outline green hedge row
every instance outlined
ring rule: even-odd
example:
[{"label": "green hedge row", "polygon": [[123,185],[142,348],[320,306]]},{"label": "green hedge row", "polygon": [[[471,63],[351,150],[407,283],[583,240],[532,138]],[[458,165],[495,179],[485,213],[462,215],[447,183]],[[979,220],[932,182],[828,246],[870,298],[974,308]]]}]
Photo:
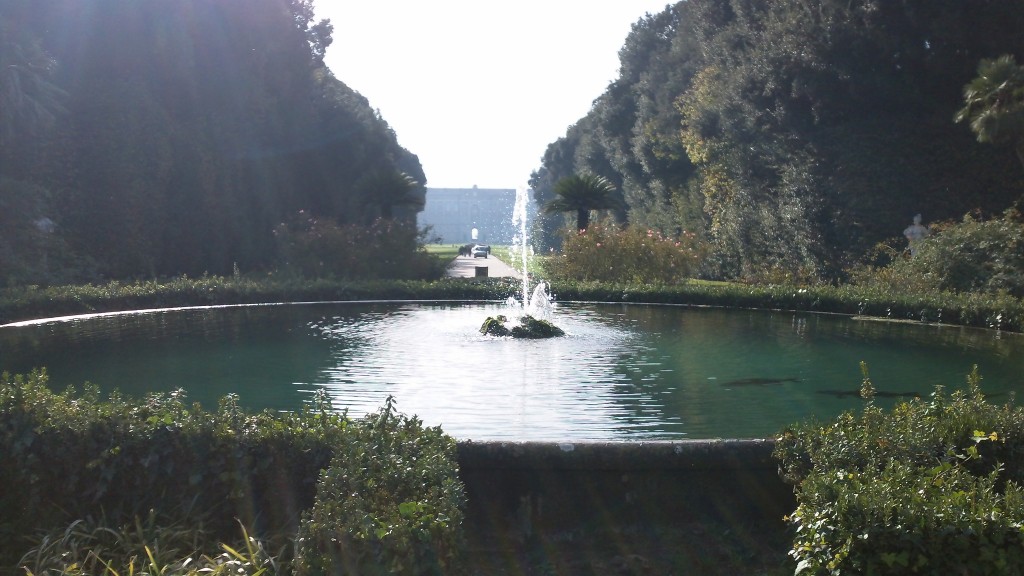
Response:
[{"label": "green hedge row", "polygon": [[595,283],[556,282],[552,284],[552,292],[558,300],[573,301],[639,302],[821,312],[869,316],[914,321],[939,322],[1020,332],[1024,330],[1024,301],[1007,295],[933,293],[927,294],[898,293],[881,289],[847,285],[819,285],[802,287],[783,285],[749,285],[734,283],[716,283],[694,282],[678,286],[640,285],[614,285]]},{"label": "green hedge row", "polygon": [[[45,370],[26,375],[0,378],[0,538],[0,558],[7,567],[18,561],[38,533],[63,529],[79,519],[102,517],[108,526],[130,525],[157,512],[164,523],[199,526],[211,543],[237,540],[239,521],[255,536],[281,546],[293,541],[300,530],[310,533],[320,520],[316,510],[358,504],[360,515],[336,517],[332,530],[363,536],[370,521],[416,534],[411,540],[400,542],[371,533],[349,548],[350,555],[369,565],[393,567],[411,552],[438,564],[455,562],[461,521],[463,489],[458,479],[454,440],[435,428],[424,428],[418,420],[395,413],[390,399],[380,413],[356,421],[334,411],[323,394],[302,413],[250,413],[240,408],[234,396],[224,398],[215,412],[185,402],[184,393],[156,394],[137,401],[116,396],[103,401],[94,388],[56,393],[48,390]],[[312,566],[321,549],[303,547],[303,558]],[[426,532],[418,531],[429,510],[435,520]],[[336,490],[335,477],[349,478],[345,491]],[[390,573],[415,574],[423,572],[395,570]]]},{"label": "green hedge row", "polygon": [[30,286],[0,290],[0,324],[24,320],[87,313],[169,307],[280,302],[372,300],[428,300],[455,299],[478,300],[496,298],[504,299],[518,290],[510,282],[497,279],[481,282],[469,282],[457,279],[430,281],[404,280],[352,281],[319,279],[310,280],[271,276],[261,278],[209,276],[198,278],[182,277],[166,281],[112,282],[100,285],[93,284],[45,287]]},{"label": "green hedge row", "polygon": [[[360,282],[267,278],[257,279],[242,277],[180,278],[164,282],[111,283],[103,285],[11,288],[0,291],[0,323],[63,315],[160,307],[277,302],[353,300],[502,300],[522,293],[517,282],[509,279],[416,281],[384,281]],[[641,302],[791,310],[863,315],[904,320],[939,322],[1020,332],[1024,331],[1024,301],[1007,295],[935,293],[919,294],[895,292],[881,288],[847,285],[792,286],[694,282],[672,286],[652,284],[628,285],[593,282],[552,282],[552,292],[559,301]]]},{"label": "green hedge row", "polygon": [[452,528],[461,525],[464,494],[460,481],[454,473],[455,443],[434,428],[425,429],[416,418],[402,418],[394,414],[390,398],[385,408],[365,421],[364,425],[353,428],[353,440],[340,445],[330,465],[320,476],[317,499],[312,509],[305,513],[299,534],[294,573],[299,576],[346,574],[362,575],[425,574],[453,574],[463,543],[460,533]]}]

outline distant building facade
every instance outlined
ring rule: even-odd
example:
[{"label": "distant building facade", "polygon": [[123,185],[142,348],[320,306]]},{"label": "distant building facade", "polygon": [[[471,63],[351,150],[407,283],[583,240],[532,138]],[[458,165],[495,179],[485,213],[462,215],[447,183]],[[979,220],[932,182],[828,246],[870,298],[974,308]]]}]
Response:
[{"label": "distant building facade", "polygon": [[[431,188],[427,187],[425,208],[418,214],[417,223],[419,227],[431,226],[429,238],[437,238],[442,244],[465,244],[477,242],[483,244],[511,244],[518,231],[512,225],[512,217],[516,199],[516,189],[450,188]],[[474,228],[478,232],[475,239],[472,235]],[[531,199],[529,210],[533,209]]]}]

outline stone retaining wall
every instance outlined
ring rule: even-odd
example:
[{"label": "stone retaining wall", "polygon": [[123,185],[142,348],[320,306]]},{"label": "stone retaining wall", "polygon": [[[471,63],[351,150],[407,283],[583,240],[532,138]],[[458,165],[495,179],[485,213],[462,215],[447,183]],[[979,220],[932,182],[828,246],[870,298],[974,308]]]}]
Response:
[{"label": "stone retaining wall", "polygon": [[458,446],[460,473],[468,497],[467,524],[496,538],[521,541],[539,534],[552,537],[584,527],[675,525],[708,521],[729,525],[774,525],[782,529],[782,517],[796,508],[792,488],[779,479],[776,462],[771,459],[772,442],[767,440],[703,440],[697,441],[613,442],[460,442]]}]

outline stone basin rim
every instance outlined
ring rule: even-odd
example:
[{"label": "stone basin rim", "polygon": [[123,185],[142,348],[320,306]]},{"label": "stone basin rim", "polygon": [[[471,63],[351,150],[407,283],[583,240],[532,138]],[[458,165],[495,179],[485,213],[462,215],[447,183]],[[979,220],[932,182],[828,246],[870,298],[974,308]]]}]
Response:
[{"label": "stone basin rim", "polygon": [[717,438],[710,439],[634,441],[523,441],[491,440],[484,441],[462,440],[456,442],[460,463],[464,466],[489,469],[640,470],[744,470],[757,469],[776,470],[779,464],[771,457],[775,444],[774,439],[739,439]]},{"label": "stone basin rim", "polygon": [[[448,299],[429,298],[425,299],[369,299],[347,300],[310,300],[267,302],[233,303],[201,305],[175,306],[92,312],[88,312],[22,320],[0,324],[0,328],[28,326],[95,318],[111,317],[122,315],[137,315],[181,311],[228,309],[233,308],[341,304],[475,304],[484,303],[499,304],[507,301],[503,299],[476,299],[464,298]],[[869,319],[877,318],[850,313],[774,308],[768,308],[665,302],[586,300],[556,300],[555,304],[631,305],[705,309],[806,313],[810,314]],[[918,321],[908,320],[924,325],[930,324]],[[942,326],[958,326],[950,323]]]},{"label": "stone basin rim", "polygon": [[[195,310],[207,310],[249,307],[338,304],[447,304],[504,303],[505,299],[480,299],[462,298],[450,299],[428,298],[426,299],[369,299],[347,300],[310,300],[270,302],[232,303],[220,304],[162,307],[80,313],[60,316],[30,319],[0,324],[0,328],[20,327],[103,317]],[[960,328],[1007,334],[1024,334],[1003,329],[938,322],[916,320],[912,318],[897,319],[880,316],[872,316],[859,313],[812,310],[789,308],[773,308],[666,302],[631,301],[579,300],[555,300],[556,304],[634,305],[719,310],[737,310],[770,312],[801,313],[814,315],[844,317],[859,321],[869,321],[888,322],[944,328]]]}]

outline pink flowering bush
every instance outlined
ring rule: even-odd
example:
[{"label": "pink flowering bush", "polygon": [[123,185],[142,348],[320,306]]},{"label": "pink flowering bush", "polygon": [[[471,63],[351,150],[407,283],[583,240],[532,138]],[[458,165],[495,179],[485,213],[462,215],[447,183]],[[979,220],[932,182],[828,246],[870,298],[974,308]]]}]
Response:
[{"label": "pink flowering bush", "polygon": [[634,227],[621,229],[608,223],[593,223],[584,231],[568,233],[564,241],[562,253],[545,263],[545,272],[554,280],[597,281],[666,284],[681,284],[694,275],[704,252],[704,247],[691,232],[684,232],[677,238],[666,236],[657,231]]},{"label": "pink flowering bush", "polygon": [[306,278],[363,279],[437,279],[444,273],[443,264],[424,250],[419,241],[420,234],[414,225],[396,221],[379,219],[370,225],[341,224],[329,219],[319,219],[301,211],[291,222],[279,224],[274,231],[278,246],[281,270]]}]

